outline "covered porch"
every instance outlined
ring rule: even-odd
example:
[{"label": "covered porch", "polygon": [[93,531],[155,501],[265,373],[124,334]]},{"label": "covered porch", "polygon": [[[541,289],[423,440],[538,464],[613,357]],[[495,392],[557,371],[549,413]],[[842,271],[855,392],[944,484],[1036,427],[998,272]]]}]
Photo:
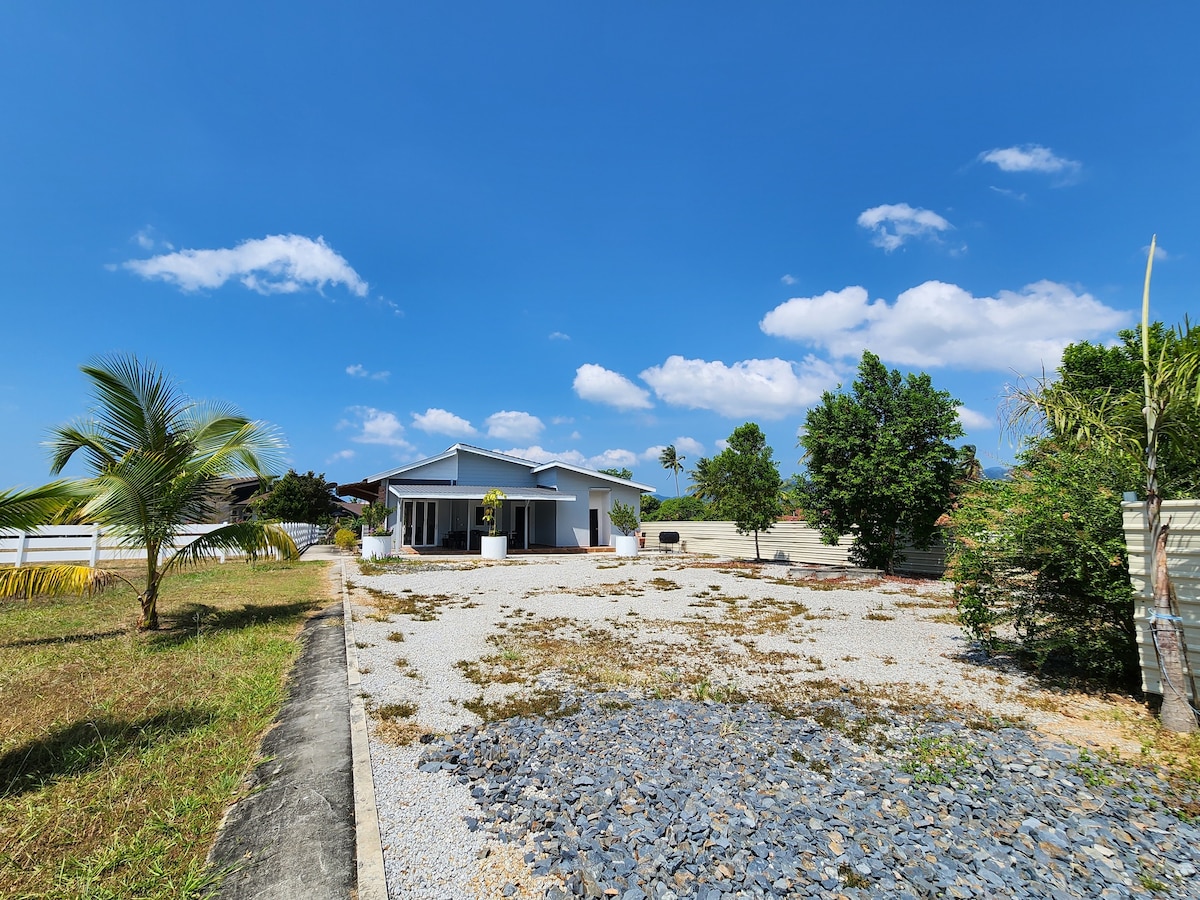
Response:
[{"label": "covered porch", "polygon": [[[489,525],[484,519],[483,498],[491,488],[487,486],[459,485],[401,484],[388,487],[394,550],[402,552],[479,552],[481,537],[489,532]],[[575,501],[575,495],[562,493],[547,487],[500,487],[506,496],[497,514],[496,532],[507,536],[510,551],[557,549],[558,503]]]}]

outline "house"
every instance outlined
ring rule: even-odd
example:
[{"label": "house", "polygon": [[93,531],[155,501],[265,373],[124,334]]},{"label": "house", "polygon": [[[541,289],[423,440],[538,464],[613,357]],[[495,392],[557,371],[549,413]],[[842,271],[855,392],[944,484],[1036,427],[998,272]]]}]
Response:
[{"label": "house", "polygon": [[614,500],[639,508],[641,493],[654,491],[653,487],[561,462],[538,463],[460,443],[437,455],[374,475],[359,483],[340,485],[337,493],[373,502],[384,502],[390,509],[388,524],[392,529],[392,550],[442,548],[477,550],[487,529],[481,500],[490,489],[497,488],[507,495],[496,521],[496,532],[509,535],[509,549],[546,548],[580,548],[609,546],[613,531],[609,514]]}]

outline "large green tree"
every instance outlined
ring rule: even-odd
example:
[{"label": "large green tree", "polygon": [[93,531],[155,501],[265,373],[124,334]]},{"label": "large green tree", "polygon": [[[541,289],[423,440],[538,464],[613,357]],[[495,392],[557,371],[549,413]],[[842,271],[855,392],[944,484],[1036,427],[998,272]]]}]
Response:
[{"label": "large green tree", "polygon": [[283,477],[273,482],[268,492],[255,501],[253,505],[260,518],[285,522],[298,522],[316,524],[324,524],[328,522],[336,508],[336,502],[333,492],[335,485],[326,481],[324,473],[318,475],[311,470],[302,475],[290,469]]},{"label": "large green tree", "polygon": [[1166,335],[1157,349],[1153,345],[1154,330],[1149,323],[1150,284],[1155,245],[1152,238],[1144,282],[1141,329],[1141,390],[1120,384],[1106,390],[1090,385],[1076,391],[1069,381],[1056,382],[1045,378],[1014,387],[1009,399],[1012,420],[1018,424],[1037,417],[1063,441],[1104,454],[1118,455],[1137,462],[1144,472],[1146,509],[1152,559],[1150,574],[1154,611],[1151,623],[1164,689],[1160,720],[1166,729],[1178,732],[1197,731],[1197,718],[1187,699],[1183,659],[1185,652],[1182,628],[1173,595],[1167,555],[1169,525],[1162,522],[1163,477],[1172,478],[1161,466],[1169,459],[1176,459],[1178,481],[1186,485],[1187,460],[1200,457],[1200,332],[1186,324]]},{"label": "large green tree", "polygon": [[1139,481],[1137,461],[1118,455],[1065,447],[1052,437],[1030,445],[1006,480],[979,480],[966,484],[952,506],[946,576],[954,582],[960,620],[969,633],[991,651],[1012,650],[1045,671],[1060,670],[1101,678],[1128,688],[1137,684],[1138,658],[1120,495]]},{"label": "large green tree", "polygon": [[272,550],[290,558],[298,554],[293,540],[278,526],[256,522],[227,524],[178,549],[174,544],[186,525],[206,520],[221,480],[226,477],[266,477],[283,446],[275,432],[263,423],[249,420],[229,405],[193,401],[180,392],[176,384],[153,364],[143,363],[134,356],[112,356],[80,368],[91,383],[94,402],[90,415],[55,429],[50,440],[52,473],[58,474],[78,455],[91,475],[79,483],[85,498],[75,512],[81,520],[97,522],[122,545],[146,551],[144,579],[136,586],[140,608],[138,629],[158,628],[157,600],[163,577],[173,569],[209,558],[214,551],[241,551],[252,557]]},{"label": "large green tree", "polygon": [[706,465],[707,476],[717,495],[721,513],[733,521],[739,533],[754,534],[756,559],[761,558],[758,537],[760,531],[767,531],[775,524],[782,512],[781,500],[782,480],[762,432],[756,424],[748,422],[735,429],[728,439],[727,446]]},{"label": "large green tree", "polygon": [[950,442],[964,433],[956,411],[957,402],[946,392],[935,389],[927,373],[902,375],[896,370],[888,371],[875,354],[864,350],[857,377],[849,392],[825,392],[819,405],[809,410],[800,444],[804,448],[808,482],[806,515],[828,543],[836,544],[843,535],[853,535],[850,557],[857,564],[892,572],[903,557],[900,548],[907,542],[920,549],[929,548],[937,531],[935,523],[948,508],[958,469],[958,451]]}]

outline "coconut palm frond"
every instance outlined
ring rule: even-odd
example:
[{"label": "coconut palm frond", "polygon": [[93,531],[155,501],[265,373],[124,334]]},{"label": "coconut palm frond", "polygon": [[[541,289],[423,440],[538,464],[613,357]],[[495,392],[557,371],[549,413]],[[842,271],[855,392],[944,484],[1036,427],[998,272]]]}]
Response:
[{"label": "coconut palm frond", "polygon": [[81,596],[92,595],[119,581],[128,583],[125,579],[111,571],[81,565],[51,564],[0,569],[0,598],[28,598],[36,596],[53,596],[72,594]]},{"label": "coconut palm frond", "polygon": [[86,495],[83,483],[73,480],[59,480],[36,488],[0,492],[0,528],[19,530],[29,530],[55,521],[81,501]]}]

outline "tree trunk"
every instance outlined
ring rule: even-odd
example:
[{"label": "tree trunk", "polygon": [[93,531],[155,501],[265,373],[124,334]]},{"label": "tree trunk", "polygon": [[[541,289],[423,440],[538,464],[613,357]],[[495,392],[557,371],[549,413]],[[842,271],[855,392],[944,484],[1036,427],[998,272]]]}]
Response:
[{"label": "tree trunk", "polygon": [[756,562],[761,560],[761,555],[759,547],[759,533],[757,529],[754,532],[756,555]]},{"label": "tree trunk", "polygon": [[1152,560],[1154,616],[1151,625],[1158,657],[1163,696],[1160,718],[1162,726],[1171,732],[1186,733],[1197,731],[1197,721],[1188,700],[1184,669],[1182,630],[1171,602],[1171,587],[1166,548],[1169,526],[1161,523],[1161,499],[1155,490],[1147,499],[1153,550]]},{"label": "tree trunk", "polygon": [[148,589],[138,597],[140,612],[137,624],[138,631],[157,630],[159,626],[157,610],[157,586]]}]

